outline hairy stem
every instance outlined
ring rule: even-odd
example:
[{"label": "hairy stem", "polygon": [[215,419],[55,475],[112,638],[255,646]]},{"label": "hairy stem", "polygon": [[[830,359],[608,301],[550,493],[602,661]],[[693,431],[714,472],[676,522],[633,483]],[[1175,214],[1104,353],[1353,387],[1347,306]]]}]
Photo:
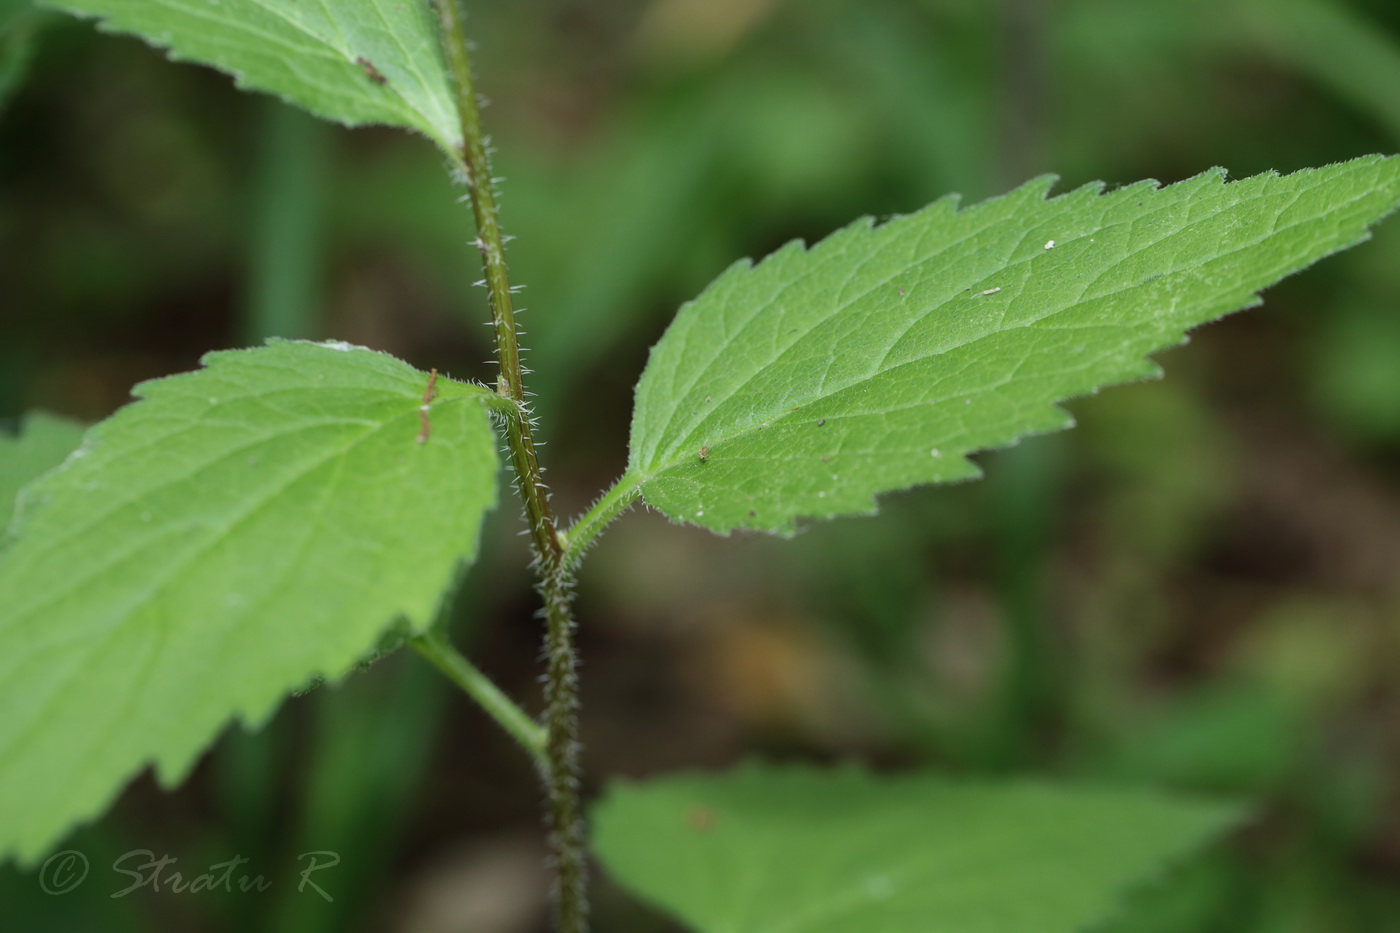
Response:
[{"label": "hairy stem", "polygon": [[588,928],[583,824],[580,816],[579,789],[578,691],[576,652],[573,639],[572,580],[561,562],[549,567],[542,582],[547,627],[546,640],[547,666],[546,693],[546,767],[543,774],[546,786],[551,857],[556,874],[556,925],[560,933],[584,933]]},{"label": "hairy stem", "polygon": [[507,422],[508,443],[535,550],[541,558],[561,552],[532,437],[532,422],[528,414],[512,296],[490,166],[458,0],[439,0],[438,5],[443,41],[451,69],[464,142],[457,154],[459,167],[468,186],[477,232],[476,246],[481,254],[500,370],[497,391],[515,402],[522,415]]},{"label": "hairy stem", "polygon": [[459,167],[469,188],[495,333],[500,371],[497,392],[514,402],[515,411],[506,417],[507,442],[532,541],[545,611],[547,665],[544,763],[541,770],[546,792],[551,853],[556,875],[556,927],[560,933],[585,933],[587,926],[586,880],[579,800],[576,654],[573,643],[572,580],[563,547],[551,510],[532,436],[532,420],[527,406],[511,292],[488,155],[458,0],[436,0],[442,40],[453,78],[464,143],[459,153]]}]

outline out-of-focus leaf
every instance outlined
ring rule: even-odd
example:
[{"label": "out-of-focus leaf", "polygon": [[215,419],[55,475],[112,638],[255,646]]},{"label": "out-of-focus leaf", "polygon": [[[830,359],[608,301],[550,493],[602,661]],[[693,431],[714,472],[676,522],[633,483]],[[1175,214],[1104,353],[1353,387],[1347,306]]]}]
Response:
[{"label": "out-of-focus leaf", "polygon": [[2,540],[13,516],[18,495],[25,485],[57,466],[79,446],[84,428],[79,423],[35,410],[26,415],[17,434],[11,437],[0,433],[0,540]]},{"label": "out-of-focus leaf", "polygon": [[1033,783],[977,783],[922,776],[879,779],[857,771],[818,771],[750,766],[725,775],[683,775],[640,784],[616,784],[595,810],[595,849],[613,878],[702,933],[1075,933],[1115,912],[1123,896],[1229,826],[1239,813],[1235,807],[1137,790],[1059,787]]},{"label": "out-of-focus leaf", "polygon": [[1400,83],[1400,44],[1346,3],[1305,0],[1252,0],[1244,5],[1248,12],[1245,34],[1301,70],[1311,74],[1378,120],[1400,142],[1400,97],[1393,92]]}]

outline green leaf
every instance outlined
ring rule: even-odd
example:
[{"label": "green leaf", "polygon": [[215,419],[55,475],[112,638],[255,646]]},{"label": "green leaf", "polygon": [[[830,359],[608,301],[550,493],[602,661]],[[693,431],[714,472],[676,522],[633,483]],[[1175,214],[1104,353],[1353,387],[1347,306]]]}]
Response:
[{"label": "green leaf", "polygon": [[655,348],[638,387],[627,482],[639,486],[647,502],[672,518],[725,532],[738,527],[790,533],[796,518],[873,512],[877,493],[979,475],[965,455],[1073,424],[1056,403],[1113,384],[1158,375],[1147,354],[1182,342],[1188,329],[1258,302],[1257,291],[1319,259],[1367,238],[1367,228],[1400,204],[1400,160],[1374,156],[1281,177],[1271,173],[1227,184],[1219,168],[1163,189],[1150,180],[1105,194],[1097,183],[1047,201],[1050,177],[959,212],[952,198],[877,227],[866,217],[807,250],[795,241],[757,265],[736,263],[681,312]]},{"label": "green leaf", "polygon": [[1238,817],[1238,807],[1189,800],[1141,790],[1068,788],[1036,783],[971,783],[926,776],[876,778],[857,770],[820,771],[749,766],[727,775],[684,775],[641,784],[614,784],[594,811],[595,849],[609,873],[621,884],[668,911],[698,933],[1073,933],[1114,913],[1121,897],[1230,826]]},{"label": "green leaf", "polygon": [[336,678],[348,670],[398,618],[414,631],[426,629],[460,564],[474,557],[482,517],[496,497],[496,442],[482,403],[487,389],[439,380],[426,443],[417,442],[428,376],[387,355],[339,343],[274,342],[264,348],[208,354],[203,370],[141,384],[134,392],[142,399],[95,427],[62,468],[28,487],[13,543],[0,562],[0,751],[0,858],[14,851],[26,860],[41,855],[74,822],[97,813],[126,781],[151,761],[166,784],[179,781],[202,747],[235,715],[253,725],[266,718],[285,693],[316,676]]},{"label": "green leaf", "polygon": [[63,462],[79,446],[84,429],[79,423],[35,410],[27,414],[21,424],[18,434],[10,436],[0,433],[0,539],[3,539],[13,517],[17,498],[24,486]]},{"label": "green leaf", "polygon": [[461,147],[461,132],[446,63],[438,38],[436,19],[426,0],[113,0],[51,0],[56,7],[78,15],[99,17],[106,31],[134,34],[159,47],[170,49],[170,58],[210,65],[232,74],[239,88],[271,92],[322,117],[348,125],[389,124],[420,131],[450,153]]}]

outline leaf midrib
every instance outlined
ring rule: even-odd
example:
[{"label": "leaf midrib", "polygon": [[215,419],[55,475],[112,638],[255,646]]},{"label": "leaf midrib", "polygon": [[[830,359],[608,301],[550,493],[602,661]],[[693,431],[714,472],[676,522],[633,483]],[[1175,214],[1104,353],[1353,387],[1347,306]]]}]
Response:
[{"label": "leaf midrib", "polygon": [[[968,240],[1020,219],[1013,211],[991,219],[991,223],[983,223],[954,240],[950,240],[945,246],[921,260],[916,265],[903,267],[850,299],[834,306],[829,313],[811,325],[806,332],[785,346],[745,383],[738,387],[730,397],[741,394],[744,388],[758,381],[783,360],[790,351],[801,343],[804,337],[839,316],[853,305],[883,287],[888,287],[895,279],[909,274],[910,270],[923,267],[943,257],[949,252],[965,244]],[[733,343],[760,315],[772,307],[793,289],[828,270],[828,264],[814,263],[802,274],[787,283],[769,299],[756,307],[740,327],[736,329],[729,343]],[[797,407],[799,411],[806,406],[874,378],[882,373],[877,370],[819,397],[802,403]],[[971,340],[948,346],[926,355],[923,360],[974,344],[979,340],[1003,331],[990,331]],[[677,397],[682,399],[690,394],[723,354],[718,351],[699,373],[686,390]],[[684,448],[703,426],[717,414],[717,409],[715,414],[708,415],[695,424],[671,453]],[[911,323],[910,330],[930,315],[947,307],[953,301],[965,294],[966,290],[929,309]],[[971,218],[981,207],[1004,206],[1004,198],[991,202],[982,202],[953,217]],[[1002,266],[1002,272],[1028,263],[1039,257],[1031,256],[1025,260]],[[1078,192],[1071,192],[1059,197],[1041,201],[1040,204],[1052,204],[1074,196]],[[1008,253],[1013,254],[1023,246],[1030,232],[1026,231]],[[680,410],[677,406],[661,435],[665,435],[675,423],[675,416]],[[753,428],[767,426],[762,421],[755,425],[749,425],[733,437],[746,433]],[[884,228],[867,228],[864,232],[868,235],[879,235]],[[787,412],[775,419],[771,419],[767,424],[775,423],[797,412]],[[1123,223],[1097,228],[1094,232],[1109,230]],[[1152,213],[1157,213],[1172,205],[1162,205]],[[810,257],[811,252],[823,245],[819,243],[813,250],[803,251]],[[865,261],[871,260],[875,254],[868,253]],[[751,272],[759,271],[754,267]]]}]

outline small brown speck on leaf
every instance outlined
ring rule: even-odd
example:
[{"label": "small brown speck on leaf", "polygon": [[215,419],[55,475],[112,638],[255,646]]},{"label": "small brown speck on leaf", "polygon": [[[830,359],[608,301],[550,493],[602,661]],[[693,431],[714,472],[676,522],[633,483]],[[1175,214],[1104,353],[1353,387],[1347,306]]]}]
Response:
[{"label": "small brown speck on leaf", "polygon": [[687,824],[697,832],[706,832],[714,826],[717,818],[715,812],[710,808],[700,805],[696,805],[691,807],[687,814]]},{"label": "small brown speck on leaf", "polygon": [[369,59],[362,56],[356,58],[356,62],[364,71],[367,77],[376,85],[382,86],[387,83],[387,79]]}]

